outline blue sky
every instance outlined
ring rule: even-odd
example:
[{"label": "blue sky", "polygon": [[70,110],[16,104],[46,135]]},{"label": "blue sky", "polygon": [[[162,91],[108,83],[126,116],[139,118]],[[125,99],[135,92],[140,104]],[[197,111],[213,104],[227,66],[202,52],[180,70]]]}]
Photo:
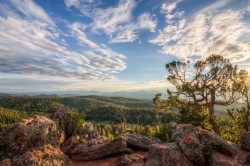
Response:
[{"label": "blue sky", "polygon": [[128,91],[163,90],[171,86],[166,80],[167,73],[164,66],[173,60],[192,60],[203,59],[213,53],[220,54],[229,59],[240,68],[250,69],[250,0],[244,0],[113,0],[0,0],[0,92],[63,92],[96,91],[105,92]]}]

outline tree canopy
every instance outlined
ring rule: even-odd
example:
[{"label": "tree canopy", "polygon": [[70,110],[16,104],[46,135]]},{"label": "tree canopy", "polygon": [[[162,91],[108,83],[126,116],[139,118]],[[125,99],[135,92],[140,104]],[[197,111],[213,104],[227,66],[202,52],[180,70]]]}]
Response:
[{"label": "tree canopy", "polygon": [[220,134],[219,125],[215,122],[214,109],[215,104],[226,105],[232,104],[235,101],[240,98],[240,94],[237,88],[238,82],[237,66],[235,66],[227,59],[220,55],[211,55],[204,60],[200,60],[194,63],[192,63],[189,61],[186,62],[176,61],[166,64],[166,68],[168,72],[168,81],[174,85],[176,89],[176,91],[172,93],[177,97],[183,98],[183,99],[188,101],[195,107],[196,111],[202,111],[202,106],[205,106],[209,112],[211,125],[213,126],[214,131]]}]

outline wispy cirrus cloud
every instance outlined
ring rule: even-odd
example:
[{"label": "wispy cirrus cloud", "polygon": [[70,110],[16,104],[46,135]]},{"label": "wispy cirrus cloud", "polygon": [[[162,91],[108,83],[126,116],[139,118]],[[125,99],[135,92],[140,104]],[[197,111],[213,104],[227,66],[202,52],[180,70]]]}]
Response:
[{"label": "wispy cirrus cloud", "polygon": [[101,0],[64,0],[66,5],[66,7],[70,8],[73,7],[77,8],[83,15],[91,17],[91,16],[96,8],[100,5],[102,4]]},{"label": "wispy cirrus cloud", "polygon": [[142,13],[137,19],[133,18],[132,11],[136,8],[137,4],[134,0],[120,0],[117,6],[104,8],[97,7],[102,3],[96,3],[96,0],[90,0],[92,1],[84,0],[65,0],[66,7],[74,7],[77,9],[85,16],[91,17],[93,21],[91,24],[91,29],[95,32],[103,32],[109,36],[111,43],[134,42],[138,37],[138,33],[143,30],[148,30],[154,33],[157,23],[156,19],[152,17],[149,13]]},{"label": "wispy cirrus cloud", "polygon": [[[13,0],[13,6],[5,6],[0,9],[12,9],[7,12],[1,11],[4,16],[0,16],[0,73],[8,73],[30,75],[40,75],[79,78],[85,80],[93,80],[114,79],[113,73],[120,72],[126,68],[126,64],[123,60],[126,56],[115,52],[104,45],[101,46],[94,42],[89,40],[85,34],[79,29],[79,25],[75,24],[71,26],[72,38],[76,38],[83,43],[87,45],[89,49],[86,51],[78,52],[72,51],[62,44],[60,44],[60,41],[64,41],[63,36],[60,29],[57,28],[55,23],[43,9],[32,1],[17,1]],[[22,5],[28,5],[27,10],[23,11]],[[26,16],[18,15],[17,14],[16,10],[20,11]],[[28,8],[34,8],[34,10]],[[11,13],[10,11],[11,11],[16,13]],[[78,35],[74,35],[75,32]]]},{"label": "wispy cirrus cloud", "polygon": [[21,12],[27,17],[32,20],[33,19],[37,20],[41,23],[46,23],[50,25],[55,26],[55,24],[51,17],[40,7],[35,3],[31,0],[10,0],[11,3]]},{"label": "wispy cirrus cloud", "polygon": [[110,41],[111,43],[115,43],[132,42],[139,38],[138,37],[139,32],[143,30],[148,30],[152,32],[155,32],[156,24],[157,26],[157,21],[152,18],[149,13],[142,13],[138,18],[136,22],[129,23],[126,25],[122,25],[118,26],[116,31],[115,31],[110,34],[111,36]]},{"label": "wispy cirrus cloud", "polygon": [[162,53],[175,56],[181,59],[187,59],[194,55],[205,57],[214,53],[223,55],[231,59],[235,62],[239,61],[243,61],[250,57],[250,39],[245,37],[250,35],[249,25],[244,20],[246,9],[246,7],[236,8],[225,8],[225,6],[229,6],[234,1],[228,0],[222,1],[218,1],[203,9],[195,13],[194,17],[185,18],[182,12],[179,11],[177,5],[180,1],[175,2],[171,4],[162,4],[162,10],[166,17],[166,25],[164,29],[160,30],[158,36],[150,40],[149,42],[159,45]]}]

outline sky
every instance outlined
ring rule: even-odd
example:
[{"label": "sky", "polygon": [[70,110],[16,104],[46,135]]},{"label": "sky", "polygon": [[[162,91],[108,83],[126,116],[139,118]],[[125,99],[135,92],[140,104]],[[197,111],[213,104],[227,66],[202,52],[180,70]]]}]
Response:
[{"label": "sky", "polygon": [[212,54],[220,54],[228,59],[240,69],[246,69],[250,72],[250,0],[244,0],[0,0],[0,92],[8,93],[31,92],[61,92],[65,93],[87,91],[110,92],[164,90],[173,87],[166,80],[167,72],[164,65],[174,60],[198,60],[203,59]]}]

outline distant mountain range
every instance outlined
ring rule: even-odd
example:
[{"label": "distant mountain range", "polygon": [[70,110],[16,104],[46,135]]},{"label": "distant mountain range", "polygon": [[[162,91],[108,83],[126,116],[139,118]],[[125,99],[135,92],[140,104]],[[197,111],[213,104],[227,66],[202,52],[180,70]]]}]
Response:
[{"label": "distant mountain range", "polygon": [[39,93],[0,93],[0,97],[15,96],[28,96],[47,97],[67,97],[80,96],[84,96],[93,95],[99,96],[118,97],[132,98],[139,99],[147,99],[152,100],[157,93],[164,93],[163,98],[167,96],[166,95],[164,91],[144,91],[126,92],[106,92],[88,91],[81,91],[76,93],[72,92],[71,93],[67,92],[68,93],[59,92],[43,93],[45,92]]}]

